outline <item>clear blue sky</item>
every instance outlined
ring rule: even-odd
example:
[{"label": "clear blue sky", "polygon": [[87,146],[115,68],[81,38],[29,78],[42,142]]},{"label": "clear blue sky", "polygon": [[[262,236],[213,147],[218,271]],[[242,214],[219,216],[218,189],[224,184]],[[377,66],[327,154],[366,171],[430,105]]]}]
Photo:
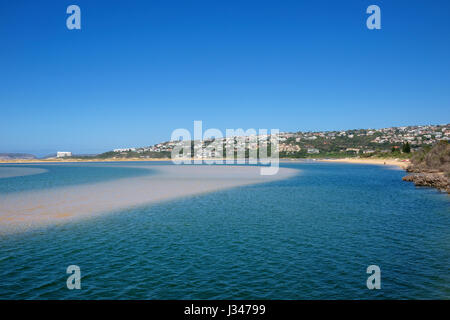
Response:
[{"label": "clear blue sky", "polygon": [[[57,0],[51,1],[0,1],[0,152],[28,152],[40,155],[65,150],[80,153],[94,153],[127,146],[144,146],[168,139],[175,128],[192,128],[194,120],[202,120],[205,128],[278,128],[282,131],[346,129],[403,125],[448,123],[450,119],[450,1],[388,1],[370,0],[339,1],[227,0],[139,1]],[[366,7],[375,3],[381,7],[382,30],[366,29]],[[82,30],[66,29],[66,9],[72,3],[81,7]]]}]

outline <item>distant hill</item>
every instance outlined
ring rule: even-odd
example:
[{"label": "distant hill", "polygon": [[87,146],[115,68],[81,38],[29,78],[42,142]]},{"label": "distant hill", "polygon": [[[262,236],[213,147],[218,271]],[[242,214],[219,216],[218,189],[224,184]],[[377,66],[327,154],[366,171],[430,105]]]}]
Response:
[{"label": "distant hill", "polygon": [[24,159],[28,160],[32,159],[36,159],[36,156],[31,154],[23,153],[0,153],[0,160],[5,160]]},{"label": "distant hill", "polygon": [[[65,157],[66,159],[71,158],[81,158],[79,159],[86,158],[93,158],[99,155],[97,154],[72,154],[72,156],[69,156]],[[51,153],[53,154],[50,154],[40,157],[40,159],[50,159],[58,157],[56,153]]]},{"label": "distant hill", "polygon": [[54,154],[50,154],[40,157],[40,159],[45,159],[54,158],[56,157],[56,153],[52,153]]},{"label": "distant hill", "polygon": [[[277,134],[279,139],[279,158],[332,158],[355,157],[394,158],[410,158],[412,154],[428,149],[440,141],[450,141],[450,124],[441,124],[439,125],[422,125],[384,128],[378,129],[354,129],[342,131],[292,132],[281,132]],[[184,145],[187,141],[165,141],[151,146],[139,147],[131,147],[116,149],[97,155],[100,158],[170,158],[173,149]],[[244,149],[247,158],[250,151],[258,151],[260,138],[264,140],[267,136],[245,135],[239,139],[229,137],[191,141],[192,150],[191,154],[199,158],[205,158],[203,149],[213,141],[223,143],[222,151],[225,157],[227,146],[232,145]]]}]

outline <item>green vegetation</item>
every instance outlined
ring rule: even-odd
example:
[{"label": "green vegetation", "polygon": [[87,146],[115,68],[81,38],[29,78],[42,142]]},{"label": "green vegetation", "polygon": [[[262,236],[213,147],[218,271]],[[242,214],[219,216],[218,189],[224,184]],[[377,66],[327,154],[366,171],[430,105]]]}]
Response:
[{"label": "green vegetation", "polygon": [[407,143],[406,141],[406,144],[403,144],[402,151],[402,152],[406,153],[410,153],[411,152],[411,148],[408,141]]},{"label": "green vegetation", "polygon": [[[411,153],[421,147],[416,145],[414,150],[408,142],[404,143],[391,143],[387,142],[379,143],[373,141],[378,137],[384,136],[379,131],[367,136],[367,130],[362,129],[357,130],[346,131],[346,135],[339,136],[338,132],[331,132],[334,136],[316,136],[312,139],[304,138],[297,140],[296,137],[292,137],[282,142],[283,144],[300,147],[301,151],[280,152],[280,157],[285,158],[349,158],[353,157],[372,158],[395,158],[406,159],[411,157]],[[320,153],[308,153],[308,149],[317,149]]]},{"label": "green vegetation", "polygon": [[432,147],[425,148],[420,151],[415,153],[411,160],[411,164],[407,169],[407,171],[412,173],[407,176],[403,177],[403,180],[413,182],[417,186],[433,187],[450,194],[450,144],[446,141],[440,141]]}]

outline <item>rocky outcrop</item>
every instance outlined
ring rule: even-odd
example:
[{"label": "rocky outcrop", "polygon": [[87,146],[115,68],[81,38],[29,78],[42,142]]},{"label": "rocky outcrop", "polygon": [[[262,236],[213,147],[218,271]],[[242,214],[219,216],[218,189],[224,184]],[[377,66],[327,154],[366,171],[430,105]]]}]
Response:
[{"label": "rocky outcrop", "polygon": [[420,186],[434,187],[450,194],[450,145],[447,141],[442,141],[431,147],[433,148],[424,149],[414,154],[411,160],[411,164],[405,171],[412,173],[402,179],[405,181],[410,181],[415,183],[415,185]]},{"label": "rocky outcrop", "polygon": [[433,187],[450,194],[450,181],[448,177],[446,177],[444,173],[427,173],[423,172],[421,173],[414,173],[407,176],[403,177],[403,180],[413,182],[416,186],[420,186]]}]

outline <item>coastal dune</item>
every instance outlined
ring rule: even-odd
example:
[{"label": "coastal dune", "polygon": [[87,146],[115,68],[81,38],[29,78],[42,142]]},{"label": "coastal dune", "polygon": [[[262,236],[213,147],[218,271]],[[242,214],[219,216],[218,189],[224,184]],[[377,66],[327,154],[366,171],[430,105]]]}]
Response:
[{"label": "coastal dune", "polygon": [[43,190],[22,192],[0,195],[0,234],[23,230],[44,225],[65,222],[84,217],[90,217],[96,214],[153,203],[241,186],[268,182],[292,177],[297,174],[299,170],[284,168],[280,168],[277,174],[272,176],[260,176],[260,167],[250,166],[163,165],[161,166],[139,166],[139,168],[150,169],[157,173],[138,177],[118,179],[113,181]]}]

